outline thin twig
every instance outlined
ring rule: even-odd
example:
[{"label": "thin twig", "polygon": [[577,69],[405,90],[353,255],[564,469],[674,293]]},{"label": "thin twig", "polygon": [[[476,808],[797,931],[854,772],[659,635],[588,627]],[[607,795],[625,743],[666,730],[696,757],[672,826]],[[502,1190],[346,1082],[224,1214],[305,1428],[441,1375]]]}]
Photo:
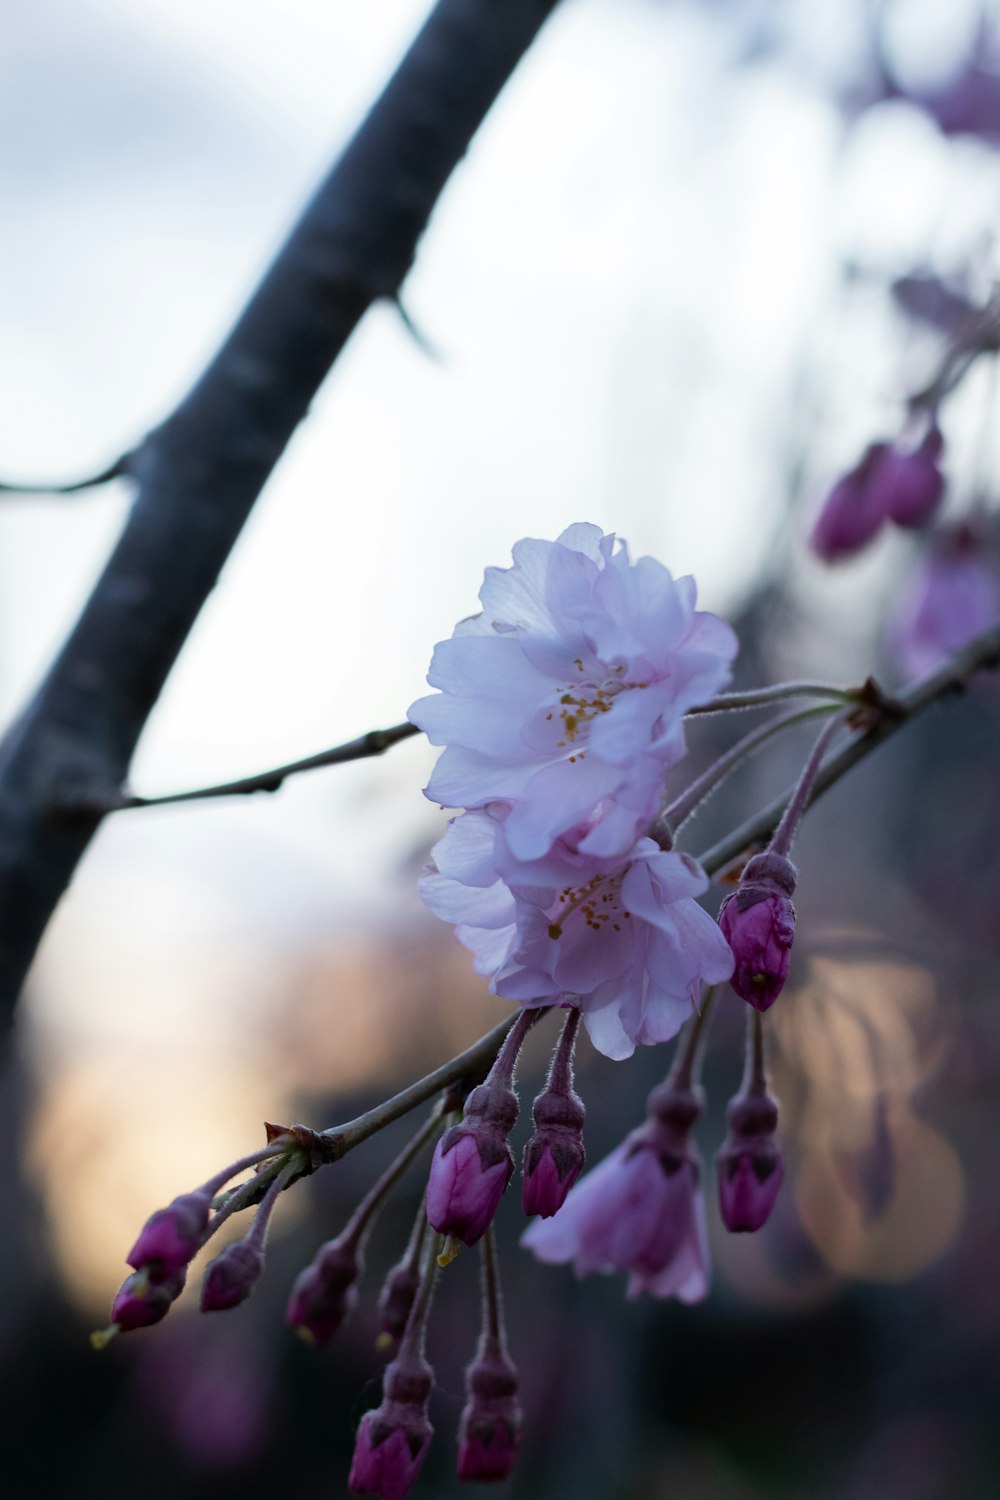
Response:
[{"label": "thin twig", "polygon": [[[829,757],[816,779],[807,805],[811,805],[858,762],[932,704],[951,693],[963,691],[977,670],[1000,667],[1000,626],[995,626],[977,637],[936,671],[894,697],[891,712],[881,714],[871,726],[857,732]],[[790,787],[758,813],[698,857],[701,865],[710,876],[718,873],[749,849],[772,835],[794,790]]]},{"label": "thin twig", "polygon": [[20,495],[47,495],[56,498],[72,495],[100,486],[115,479],[129,474],[133,454],[126,453],[115,460],[105,469],[94,475],[69,482],[57,483],[18,483],[0,482],[0,494],[15,496]]},{"label": "thin twig", "polygon": [[862,690],[839,687],[835,685],[805,681],[790,681],[771,686],[720,695],[699,706],[689,709],[687,716],[704,716],[719,713],[767,706],[789,698],[804,697],[819,697],[846,703],[856,700]]},{"label": "thin twig", "polygon": [[[384,730],[371,730],[356,739],[333,748],[270,770],[226,783],[153,797],[144,797],[122,792],[117,801],[101,804],[104,811],[114,811],[157,806],[259,792],[277,792],[288,777],[311,770],[377,756],[395,744],[420,732],[414,724],[401,723]],[[69,810],[79,809],[80,801],[75,797]]]},{"label": "thin twig", "polygon": [[[380,755],[393,745],[420,732],[414,724],[402,723],[385,730],[372,730],[354,740],[299,760],[228,782],[151,797],[91,785],[68,782],[58,789],[59,811],[72,814],[100,814],[238,795],[278,791],[288,777],[307,771]],[[822,697],[834,700],[832,706],[857,699],[859,691],[819,683],[791,682],[785,684],[721,696],[689,711],[691,717],[736,710],[757,708],[794,697]]]}]

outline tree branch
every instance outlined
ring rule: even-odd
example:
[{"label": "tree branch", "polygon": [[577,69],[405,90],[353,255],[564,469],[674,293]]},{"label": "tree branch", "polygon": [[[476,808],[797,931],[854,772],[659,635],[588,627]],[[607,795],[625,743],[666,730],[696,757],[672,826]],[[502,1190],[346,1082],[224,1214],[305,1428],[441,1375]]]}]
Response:
[{"label": "tree branch", "polygon": [[99,810],[62,820],[52,813],[73,789],[123,785],[136,742],[174,661],[266,481],[332,364],[372,301],[398,295],[435,202],[494,99],[557,2],[552,0],[440,0],[386,88],[303,214],[217,356],[176,411],[143,442],[128,464],[138,492],[125,529],[84,611],[39,691],[0,745],[0,1012],[10,1014],[45,925],[99,823]]}]

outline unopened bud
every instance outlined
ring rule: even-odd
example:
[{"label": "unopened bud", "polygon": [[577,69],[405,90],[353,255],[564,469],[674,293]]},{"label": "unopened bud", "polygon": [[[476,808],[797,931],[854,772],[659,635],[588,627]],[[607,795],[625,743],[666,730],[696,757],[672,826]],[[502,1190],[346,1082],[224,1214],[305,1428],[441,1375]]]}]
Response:
[{"label": "unopened bud", "polygon": [[944,478],[938,464],[943,447],[943,441],[939,428],[932,426],[918,447],[909,451],[893,446],[888,449],[878,470],[877,483],[882,504],[888,517],[898,525],[908,528],[916,528],[925,524],[939,507],[944,491]]},{"label": "unopened bud", "polygon": [[736,890],[726,898],[719,914],[719,925],[733,953],[735,966],[730,983],[737,994],[761,1012],[769,1008],[780,993],[787,979],[795,930],[795,911],[790,898],[795,889],[796,873],[793,864],[783,855],[767,851],[748,861]]},{"label": "unopened bud", "polygon": [[[128,1332],[156,1324],[165,1317],[170,1307],[183,1290],[186,1278],[185,1269],[171,1276],[156,1277],[145,1267],[127,1278],[116,1295],[111,1308],[112,1331]],[[96,1334],[95,1343],[106,1342],[106,1338]]]},{"label": "unopened bud", "polygon": [[238,1305],[248,1298],[263,1270],[263,1255],[248,1239],[236,1241],[229,1245],[208,1266],[203,1281],[201,1299],[201,1312],[227,1310]]},{"label": "unopened bud", "polygon": [[774,1206],[783,1178],[783,1164],[780,1150],[774,1137],[778,1119],[777,1104],[768,1094],[751,1089],[731,1100],[727,1113],[729,1136],[715,1158],[722,1218],[730,1232],[754,1232],[765,1224]]},{"label": "unopened bud", "polygon": [[554,1215],[562,1205],[569,1191],[579,1176],[586,1158],[582,1134],[585,1112],[583,1102],[573,1090],[563,1091],[550,1084],[534,1101],[533,1112],[536,1130],[525,1146],[523,1159],[522,1202],[525,1213],[545,1218]]},{"label": "unopened bud", "polygon": [[885,521],[885,511],[878,494],[878,475],[888,449],[884,442],[870,445],[855,468],[842,477],[829,491],[809,539],[813,550],[823,560],[832,561],[858,551],[874,538]]},{"label": "unopened bud", "polygon": [[353,1495],[377,1494],[384,1500],[404,1500],[420,1473],[433,1433],[427,1414],[427,1405],[433,1383],[432,1370],[423,1358],[410,1358],[393,1362],[386,1370],[383,1383],[383,1400],[379,1408],[365,1414],[359,1427],[348,1482]]},{"label": "unopened bud", "polygon": [[357,1302],[356,1282],[362,1266],[354,1237],[334,1240],[323,1246],[310,1265],[301,1272],[294,1284],[286,1313],[286,1322],[309,1341],[322,1348],[330,1342]]},{"label": "unopened bud", "polygon": [[473,1090],[466,1103],[463,1121],[443,1134],[436,1147],[429,1175],[426,1206],[427,1218],[434,1229],[471,1247],[480,1239],[491,1222],[514,1171],[514,1161],[507,1140],[517,1116],[517,1098],[511,1089],[487,1083]]},{"label": "unopened bud", "polygon": [[467,1403],[462,1413],[459,1434],[458,1477],[463,1481],[497,1481],[505,1479],[511,1472],[520,1445],[523,1420],[523,1413],[518,1397],[517,1370],[504,1351],[484,1337],[476,1358],[466,1370]]},{"label": "unopened bud", "polygon": [[189,1263],[200,1247],[211,1209],[211,1199],[208,1194],[195,1192],[178,1197],[167,1207],[156,1212],[148,1219],[126,1259],[128,1264],[137,1270],[154,1266],[162,1276],[175,1275]]},{"label": "unopened bud", "polygon": [[377,1342],[380,1348],[388,1348],[400,1340],[405,1329],[420,1286],[419,1271],[409,1256],[390,1271],[381,1291],[377,1308],[379,1332]]}]

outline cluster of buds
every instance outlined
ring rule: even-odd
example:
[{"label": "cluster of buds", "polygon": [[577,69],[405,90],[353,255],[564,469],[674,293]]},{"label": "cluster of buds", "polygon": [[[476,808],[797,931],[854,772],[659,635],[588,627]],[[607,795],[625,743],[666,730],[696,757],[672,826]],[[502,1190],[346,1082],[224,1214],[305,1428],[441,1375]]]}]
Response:
[{"label": "cluster of buds", "polygon": [[811,547],[822,560],[831,561],[854,554],[868,544],[889,522],[905,529],[919,529],[931,519],[941,503],[945,485],[940,466],[944,438],[933,420],[917,445],[879,442],[870,445],[856,466],[834,484],[825,501],[812,532]]},{"label": "cluster of buds", "polygon": [[[508,1140],[518,1115],[518,1101],[512,1085],[515,1063],[525,1035],[538,1018],[538,1011],[523,1011],[510,1031],[486,1080],[468,1095],[462,1120],[442,1136],[435,1150],[427,1191],[427,1217],[432,1227],[447,1237],[445,1256],[449,1258],[458,1243],[472,1246],[484,1237],[516,1168]],[[557,1211],[581,1171],[585,1158],[582,1134],[585,1114],[583,1103],[573,1088],[572,1059],[580,1012],[571,1007],[556,1047],[545,1088],[534,1101],[533,1112],[536,1130],[524,1149],[522,1202],[527,1214],[553,1215]]]},{"label": "cluster of buds", "polygon": [[[694,1080],[699,1051],[712,1001],[711,993],[690,1029],[672,1074],[648,1096],[646,1121],[569,1192],[564,1208],[552,1219],[531,1224],[521,1242],[545,1263],[572,1264],[577,1274],[627,1272],[628,1292],[695,1303],[708,1293],[710,1269],[700,1162],[691,1132],[703,1109],[703,1092]],[[780,1153],[774,1139],[778,1107],[766,1093],[760,1013],[754,1009],[748,1012],[753,1040],[743,1092],[729,1103],[730,1136],[716,1158],[722,1219],[730,1231],[756,1230],[765,1225],[783,1176]]]},{"label": "cluster of buds", "polygon": [[[250,1231],[244,1238],[228,1245],[206,1270],[201,1295],[201,1311],[220,1311],[236,1306],[249,1295],[263,1268],[263,1254],[270,1217],[280,1192],[291,1181],[314,1170],[323,1159],[322,1138],[306,1127],[268,1127],[268,1145],[228,1166],[200,1188],[180,1196],[148,1219],[126,1259],[133,1270],[113,1299],[109,1326],[91,1335],[95,1347],[102,1347],[117,1333],[129,1332],[161,1322],[185,1287],[189,1263],[232,1213],[256,1203],[259,1207]],[[255,1176],[227,1194],[219,1194],[224,1185],[249,1168],[255,1168]]]}]

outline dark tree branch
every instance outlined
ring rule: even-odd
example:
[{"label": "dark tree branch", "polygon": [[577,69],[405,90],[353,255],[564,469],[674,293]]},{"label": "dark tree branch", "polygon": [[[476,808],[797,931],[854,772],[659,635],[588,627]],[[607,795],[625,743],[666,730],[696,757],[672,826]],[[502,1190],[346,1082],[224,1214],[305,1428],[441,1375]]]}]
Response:
[{"label": "dark tree branch", "polygon": [[440,0],[390,82],[302,216],[217,356],[173,415],[147,438],[128,463],[138,491],[128,523],[88,603],[41,688],[0,745],[0,1012],[11,1013],[42,932],[102,816],[93,810],[69,820],[56,815],[71,789],[123,785],[136,743],[161,688],[258,495],[336,357],[373,300],[397,296],[433,207],[487,111],[557,0]]},{"label": "dark tree branch", "polygon": [[124,454],[97,474],[70,482],[57,484],[29,483],[21,484],[0,482],[0,494],[11,495],[45,495],[55,497],[73,495],[89,489],[103,485],[117,478],[127,476],[131,471],[133,454]]}]

